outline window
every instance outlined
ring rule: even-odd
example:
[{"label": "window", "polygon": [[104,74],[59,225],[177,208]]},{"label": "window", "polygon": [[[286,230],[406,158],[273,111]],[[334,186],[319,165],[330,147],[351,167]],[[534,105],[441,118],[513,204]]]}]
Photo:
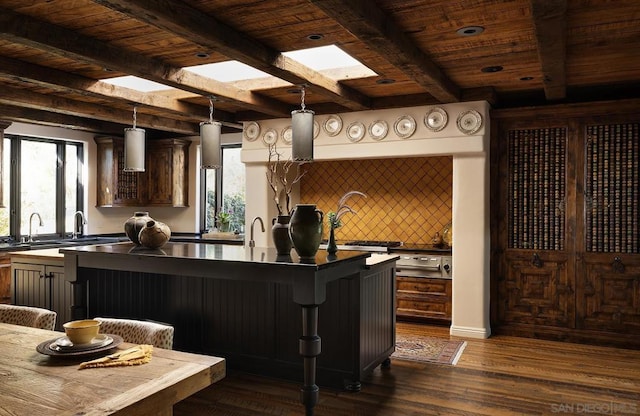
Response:
[{"label": "window", "polygon": [[230,231],[244,232],[245,206],[245,188],[246,178],[244,165],[241,161],[241,145],[222,146],[222,170],[202,170],[203,182],[202,209],[205,215],[201,215],[202,221],[201,227],[202,231],[209,231],[219,227],[215,219],[221,212],[229,215]]},{"label": "window", "polygon": [[0,235],[16,240],[28,236],[30,232],[35,236],[62,237],[72,232],[74,223],[73,213],[82,209],[83,189],[81,173],[83,160],[83,144],[73,142],[6,135],[3,146],[3,205],[0,209]]}]

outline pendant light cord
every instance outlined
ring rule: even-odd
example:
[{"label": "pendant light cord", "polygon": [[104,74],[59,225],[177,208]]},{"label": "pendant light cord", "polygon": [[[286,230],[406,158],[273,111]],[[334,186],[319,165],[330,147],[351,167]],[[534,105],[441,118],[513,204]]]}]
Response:
[{"label": "pendant light cord", "polygon": [[305,108],[305,87],[306,86],[302,85],[301,90],[301,108],[304,112]]},{"label": "pendant light cord", "polygon": [[133,109],[133,126],[134,130],[136,128],[137,116],[137,106],[134,106]]},{"label": "pendant light cord", "polygon": [[209,97],[209,122],[212,123],[213,121],[214,107],[213,102],[213,98],[211,97]]}]

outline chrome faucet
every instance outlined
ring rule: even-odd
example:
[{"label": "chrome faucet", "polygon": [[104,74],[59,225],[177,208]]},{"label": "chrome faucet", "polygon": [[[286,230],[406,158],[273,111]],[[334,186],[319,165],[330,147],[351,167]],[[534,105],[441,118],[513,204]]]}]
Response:
[{"label": "chrome faucet", "polygon": [[[82,235],[83,233],[83,225],[86,225],[87,223],[86,219],[83,212],[79,210],[75,212],[74,217],[74,228],[72,234],[72,239],[77,239],[79,234]],[[80,221],[78,221],[78,216],[80,219]]]},{"label": "chrome faucet", "polygon": [[28,242],[33,242],[32,233],[32,220],[34,216],[37,216],[39,220],[39,226],[41,227],[44,225],[41,217],[39,213],[35,212],[33,212],[30,216],[29,223],[29,227]]},{"label": "chrome faucet", "polygon": [[261,225],[261,231],[265,233],[265,229],[264,224],[262,218],[258,216],[253,219],[251,224],[250,235],[249,247],[255,247],[254,234],[254,225],[257,219],[259,221]]}]

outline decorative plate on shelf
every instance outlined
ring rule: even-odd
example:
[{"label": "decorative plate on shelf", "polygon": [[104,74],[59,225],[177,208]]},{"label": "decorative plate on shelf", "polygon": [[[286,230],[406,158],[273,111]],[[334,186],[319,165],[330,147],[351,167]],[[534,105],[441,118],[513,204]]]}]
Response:
[{"label": "decorative plate on shelf", "polygon": [[383,140],[387,136],[388,130],[388,124],[383,120],[375,120],[369,127],[369,133],[372,139],[377,140]]},{"label": "decorative plate on shelf", "polygon": [[258,123],[256,122],[249,122],[245,125],[244,132],[244,137],[249,141],[254,141],[259,137],[260,131],[260,127]]},{"label": "decorative plate on shelf", "polygon": [[397,120],[394,125],[394,130],[398,136],[398,137],[403,138],[407,138],[413,135],[415,131],[416,127],[416,123],[414,118],[408,115],[404,115]]},{"label": "decorative plate on shelf", "polygon": [[441,131],[447,124],[448,120],[448,116],[445,110],[439,107],[432,107],[427,113],[424,118],[424,123],[427,128],[432,131],[435,132]]},{"label": "decorative plate on shelf", "polygon": [[315,140],[318,136],[320,131],[320,127],[318,122],[314,120],[313,125],[313,139]]},{"label": "decorative plate on shelf", "polygon": [[361,140],[364,136],[366,130],[364,124],[360,122],[353,122],[348,126],[346,131],[347,137],[351,142],[357,142]]},{"label": "decorative plate on shelf", "polygon": [[262,138],[263,142],[267,145],[271,145],[271,144],[275,143],[278,137],[277,132],[273,129],[271,128],[266,130]]},{"label": "decorative plate on shelf", "polygon": [[337,115],[331,115],[323,122],[323,128],[327,135],[332,137],[338,135],[342,129],[342,119]]},{"label": "decorative plate on shelf", "polygon": [[282,136],[281,134],[282,139],[285,144],[291,144],[292,142],[292,128],[291,126],[287,126],[282,132]]},{"label": "decorative plate on shelf", "polygon": [[468,110],[463,112],[458,116],[457,121],[457,125],[459,130],[464,133],[468,135],[476,133],[480,129],[482,125],[482,117],[477,111],[473,110]]}]

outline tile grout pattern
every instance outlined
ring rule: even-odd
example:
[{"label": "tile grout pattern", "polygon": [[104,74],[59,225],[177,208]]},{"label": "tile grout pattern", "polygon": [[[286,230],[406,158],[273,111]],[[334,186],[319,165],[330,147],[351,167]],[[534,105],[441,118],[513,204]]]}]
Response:
[{"label": "tile grout pattern", "polygon": [[[390,159],[371,159],[317,162],[304,165],[306,173],[301,182],[301,203],[315,204],[325,213],[336,210],[339,199],[348,191],[355,190],[365,193],[367,197],[354,196],[346,203],[358,213],[343,216],[343,226],[336,230],[336,240],[389,240],[415,244],[430,243],[435,234],[441,231],[452,219],[452,157],[448,156],[438,157]],[[325,217],[324,234],[328,237],[328,228]]]}]

